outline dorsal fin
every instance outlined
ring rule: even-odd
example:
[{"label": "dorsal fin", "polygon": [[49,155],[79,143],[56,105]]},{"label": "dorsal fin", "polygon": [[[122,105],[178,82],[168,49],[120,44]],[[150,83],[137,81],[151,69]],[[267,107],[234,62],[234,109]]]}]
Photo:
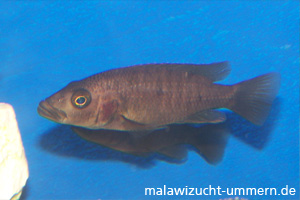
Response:
[{"label": "dorsal fin", "polygon": [[179,64],[173,63],[175,64],[169,63],[171,64],[148,64],[144,66],[151,67],[164,67],[168,69],[169,70],[180,70],[184,72],[189,72],[193,74],[197,74],[205,77],[213,81],[214,82],[222,80],[228,76],[231,70],[230,65],[228,61],[223,61],[225,62],[220,62],[208,64]]}]

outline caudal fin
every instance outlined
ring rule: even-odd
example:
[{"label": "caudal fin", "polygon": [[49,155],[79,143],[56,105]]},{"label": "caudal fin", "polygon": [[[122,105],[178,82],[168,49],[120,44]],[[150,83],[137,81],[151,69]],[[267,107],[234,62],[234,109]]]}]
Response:
[{"label": "caudal fin", "polygon": [[280,86],[280,73],[267,73],[269,74],[262,75],[246,81],[241,82],[235,85],[237,88],[237,90],[234,97],[234,101],[230,109],[237,113],[248,120],[256,125],[262,125],[265,121],[268,116],[269,110],[270,112],[271,105],[277,94]]}]

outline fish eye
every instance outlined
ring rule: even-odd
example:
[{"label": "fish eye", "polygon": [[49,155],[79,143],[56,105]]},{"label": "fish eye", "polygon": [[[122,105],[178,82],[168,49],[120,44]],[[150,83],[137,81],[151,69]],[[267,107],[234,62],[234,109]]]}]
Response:
[{"label": "fish eye", "polygon": [[87,99],[85,96],[78,96],[77,98],[76,96],[75,103],[77,106],[82,106],[86,103]]},{"label": "fish eye", "polygon": [[88,106],[91,101],[91,96],[89,92],[87,90],[83,89],[79,89],[74,92],[72,96],[71,101],[73,105],[74,106],[78,108],[83,108],[87,106]]}]

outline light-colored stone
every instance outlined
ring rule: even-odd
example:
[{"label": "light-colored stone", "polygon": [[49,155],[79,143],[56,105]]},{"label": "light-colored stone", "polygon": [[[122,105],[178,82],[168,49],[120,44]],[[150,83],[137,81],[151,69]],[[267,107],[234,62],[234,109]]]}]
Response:
[{"label": "light-colored stone", "polygon": [[18,127],[13,107],[11,105],[4,103],[0,103],[0,199],[10,199],[22,191],[22,189],[25,185],[29,175],[28,168],[27,160],[25,154],[20,133]]}]

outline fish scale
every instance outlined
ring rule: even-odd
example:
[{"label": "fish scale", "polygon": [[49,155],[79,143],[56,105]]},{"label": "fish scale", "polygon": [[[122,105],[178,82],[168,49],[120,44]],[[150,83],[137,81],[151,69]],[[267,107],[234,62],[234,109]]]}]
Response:
[{"label": "fish scale", "polygon": [[[136,131],[162,128],[170,124],[199,123],[218,123],[226,120],[225,114],[215,109],[226,108],[233,111],[257,125],[262,125],[267,117],[272,103],[275,98],[280,86],[280,75],[276,73],[269,73],[232,85],[224,85],[214,83],[225,78],[230,72],[230,67],[228,62],[207,64],[147,64],[115,69],[93,75],[79,81],[72,82],[62,89],[40,103],[38,110],[39,114],[53,121],[82,127],[90,129],[106,129],[128,131]],[[80,98],[80,103],[74,101]]]},{"label": "fish scale", "polygon": [[[126,117],[137,122],[147,124],[160,124],[170,123],[183,120],[187,116],[195,113],[199,111],[211,108],[211,103],[216,107],[221,105],[217,105],[218,101],[217,96],[224,93],[224,87],[228,87],[228,92],[231,86],[220,86],[217,88],[211,81],[204,77],[197,75],[193,75],[187,76],[180,71],[174,71],[165,69],[163,70],[155,68],[140,68],[133,72],[130,71],[135,69],[128,68],[126,73],[121,73],[114,75],[123,77],[121,78],[114,78],[114,80],[119,80],[114,83],[115,88],[110,89],[115,90],[119,89],[118,93],[129,103],[127,104]],[[121,93],[128,88],[134,88],[129,85],[123,83],[122,79],[133,79],[134,84],[138,86],[130,92]],[[209,104],[205,100],[202,104],[200,99],[210,99]],[[214,90],[213,94],[206,92],[206,91]],[[164,91],[162,96],[158,91]],[[209,97],[214,94],[215,99]],[[104,88],[106,91],[108,88]]]}]

